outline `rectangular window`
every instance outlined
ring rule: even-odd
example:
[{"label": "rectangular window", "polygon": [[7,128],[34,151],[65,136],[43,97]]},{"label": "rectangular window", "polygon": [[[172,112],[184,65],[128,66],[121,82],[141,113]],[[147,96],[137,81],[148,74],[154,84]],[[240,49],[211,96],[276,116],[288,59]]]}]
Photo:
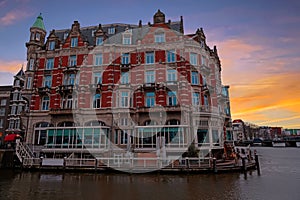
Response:
[{"label": "rectangular window", "polygon": [[101,84],[102,82],[102,73],[100,72],[94,72],[93,74],[94,80],[94,84]]},{"label": "rectangular window", "polygon": [[175,51],[173,50],[169,50],[171,51],[167,51],[167,62],[170,63],[177,61],[176,60],[175,55]]},{"label": "rectangular window", "polygon": [[55,41],[50,41],[49,43],[48,50],[54,50],[55,48]]},{"label": "rectangular window", "polygon": [[129,84],[129,72],[122,72],[121,75],[121,84]]},{"label": "rectangular window", "polygon": [[198,72],[194,71],[192,72],[191,83],[194,85],[198,85],[199,83],[199,76]]},{"label": "rectangular window", "polygon": [[96,37],[96,45],[98,46],[103,44],[103,37]]},{"label": "rectangular window", "polygon": [[44,96],[42,99],[42,110],[49,110],[49,106],[50,100],[48,96]]},{"label": "rectangular window", "polygon": [[130,45],[131,43],[131,35],[123,35],[123,44],[126,45]]},{"label": "rectangular window", "polygon": [[10,120],[9,123],[9,129],[13,129],[14,127],[14,120]]},{"label": "rectangular window", "polygon": [[168,94],[168,104],[169,106],[173,106],[177,105],[176,91],[169,91]]},{"label": "rectangular window", "polygon": [[71,47],[77,47],[78,45],[78,38],[77,37],[73,37],[72,39],[71,37]]},{"label": "rectangular window", "polygon": [[197,136],[198,144],[207,143],[209,143],[209,139],[208,130],[206,129],[198,129],[197,132]]},{"label": "rectangular window", "polygon": [[123,91],[122,93],[121,91],[120,106],[121,107],[129,107],[129,92],[125,91]]},{"label": "rectangular window", "polygon": [[46,76],[44,76],[44,82],[43,86],[46,87],[51,88],[52,84],[52,76],[48,75]]},{"label": "rectangular window", "polygon": [[20,119],[16,119],[15,128],[15,129],[19,129],[20,127]]},{"label": "rectangular window", "polygon": [[120,144],[127,144],[128,142],[128,135],[126,131],[122,130],[120,130]]},{"label": "rectangular window", "polygon": [[160,43],[165,42],[165,34],[163,33],[156,33],[155,36],[155,41],[156,43]]},{"label": "rectangular window", "polygon": [[205,56],[202,56],[201,59],[201,63],[202,65],[206,65],[206,60]]},{"label": "rectangular window", "polygon": [[198,92],[193,92],[192,101],[193,106],[196,106],[200,105],[199,99],[200,95]]},{"label": "rectangular window", "polygon": [[218,143],[219,141],[219,135],[218,130],[212,130],[212,138],[213,142],[212,140],[213,143]]},{"label": "rectangular window", "polygon": [[155,83],[155,71],[146,71],[146,77],[145,80],[146,78],[146,83]]},{"label": "rectangular window", "polygon": [[206,77],[202,75],[202,78],[203,86],[206,86],[207,84],[207,82]]},{"label": "rectangular window", "polygon": [[146,95],[146,107],[153,107],[155,104],[155,93],[153,92],[147,92]]},{"label": "rectangular window", "polygon": [[93,100],[93,108],[100,108],[101,106],[101,95],[99,94],[95,94]]},{"label": "rectangular window", "polygon": [[33,70],[34,68],[34,59],[30,59],[29,62],[28,66],[28,70]]},{"label": "rectangular window", "polygon": [[15,92],[13,95],[13,100],[18,100],[19,96],[19,93]]},{"label": "rectangular window", "polygon": [[108,34],[115,34],[115,27],[111,27],[109,28],[108,29]]},{"label": "rectangular window", "polygon": [[146,52],[146,64],[154,64],[154,52]]},{"label": "rectangular window", "polygon": [[177,71],[173,69],[168,69],[167,72],[167,81],[171,82],[176,81],[177,81]]},{"label": "rectangular window", "polygon": [[208,106],[209,105],[208,96],[206,95],[204,95],[204,105]]},{"label": "rectangular window", "polygon": [[11,109],[11,115],[15,115],[16,113],[16,106],[14,104]]},{"label": "rectangular window", "polygon": [[23,106],[22,105],[18,105],[17,114],[20,114],[22,112],[23,108]]},{"label": "rectangular window", "polygon": [[2,99],[1,102],[1,106],[5,106],[7,102],[7,100],[6,99]]},{"label": "rectangular window", "polygon": [[5,114],[5,108],[0,108],[0,116],[4,116]]},{"label": "rectangular window", "polygon": [[54,58],[48,58],[47,61],[46,66],[46,70],[52,70],[54,66]]},{"label": "rectangular window", "polygon": [[27,77],[26,88],[27,89],[31,89],[32,81],[32,77]]},{"label": "rectangular window", "polygon": [[101,66],[103,63],[103,55],[101,54],[95,54],[94,63],[95,66]]},{"label": "rectangular window", "polygon": [[76,55],[72,55],[71,57],[70,55],[69,62],[69,66],[72,66],[70,67],[75,66],[77,65],[77,59]]},{"label": "rectangular window", "polygon": [[65,77],[64,81],[64,85],[74,85],[75,83],[75,74],[66,74]]},{"label": "rectangular window", "polygon": [[36,37],[35,37],[37,41],[40,41],[40,35],[41,37],[40,33],[36,33]]},{"label": "rectangular window", "polygon": [[130,58],[129,53],[126,53],[122,54],[122,55],[121,59],[122,57],[121,62],[123,64],[129,64],[130,62]]},{"label": "rectangular window", "polygon": [[195,53],[190,53],[190,64],[195,65],[197,65],[198,64],[197,59],[197,54]]}]

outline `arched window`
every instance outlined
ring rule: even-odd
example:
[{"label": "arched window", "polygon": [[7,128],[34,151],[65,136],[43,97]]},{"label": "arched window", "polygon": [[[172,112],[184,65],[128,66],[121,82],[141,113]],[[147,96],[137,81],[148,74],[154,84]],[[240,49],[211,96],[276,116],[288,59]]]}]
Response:
[{"label": "arched window", "polygon": [[93,108],[100,108],[101,106],[101,95],[99,94],[95,94],[93,98]]},{"label": "arched window", "polygon": [[50,99],[49,96],[44,96],[42,99],[42,104],[41,102],[42,108],[42,110],[49,110]]}]

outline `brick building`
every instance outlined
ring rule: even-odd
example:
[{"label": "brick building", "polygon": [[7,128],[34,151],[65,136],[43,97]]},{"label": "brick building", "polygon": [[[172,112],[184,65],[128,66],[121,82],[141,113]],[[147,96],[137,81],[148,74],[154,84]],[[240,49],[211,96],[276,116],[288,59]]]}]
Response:
[{"label": "brick building", "polygon": [[6,130],[8,126],[8,122],[7,120],[9,112],[9,108],[10,96],[12,88],[12,86],[0,86],[0,147],[3,145],[4,141],[5,134],[5,130]]},{"label": "brick building", "polygon": [[201,27],[193,34],[184,35],[183,17],[177,22],[166,21],[164,13],[159,10],[153,17],[153,23],[144,24],[140,21],[137,25],[119,23],[85,27],[81,27],[78,21],[74,21],[70,29],[58,30],[52,30],[47,37],[42,16],[38,16],[30,31],[30,40],[26,43],[28,64],[25,73],[26,80],[23,96],[30,104],[29,111],[24,114],[23,123],[28,124],[26,132],[26,142],[34,145],[47,154],[95,153],[99,156],[118,155],[127,152],[138,156],[144,153],[160,156],[177,156],[185,152],[190,144],[194,142],[200,150],[200,156],[205,156],[222,150],[224,138],[231,130],[229,126],[231,121],[229,103],[228,86],[223,86],[221,80],[221,66],[216,47],[212,49],[206,45],[206,37]]}]

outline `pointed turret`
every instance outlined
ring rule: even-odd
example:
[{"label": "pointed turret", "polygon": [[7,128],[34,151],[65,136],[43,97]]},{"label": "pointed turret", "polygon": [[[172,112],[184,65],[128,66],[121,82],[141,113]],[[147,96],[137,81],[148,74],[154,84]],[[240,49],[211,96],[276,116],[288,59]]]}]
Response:
[{"label": "pointed turret", "polygon": [[33,25],[31,26],[30,30],[31,36],[30,34],[30,39],[28,43],[26,43],[26,47],[34,47],[34,48],[38,47],[42,47],[44,45],[46,34],[46,30],[44,24],[43,19],[41,15],[41,13],[37,18]]},{"label": "pointed turret", "polygon": [[32,24],[32,28],[38,28],[42,30],[46,31],[43,20],[43,17],[41,16],[41,12],[40,14],[37,18],[33,25]]},{"label": "pointed turret", "polygon": [[165,14],[158,9],[158,10],[155,14],[153,18],[153,20],[154,24],[165,23]]}]

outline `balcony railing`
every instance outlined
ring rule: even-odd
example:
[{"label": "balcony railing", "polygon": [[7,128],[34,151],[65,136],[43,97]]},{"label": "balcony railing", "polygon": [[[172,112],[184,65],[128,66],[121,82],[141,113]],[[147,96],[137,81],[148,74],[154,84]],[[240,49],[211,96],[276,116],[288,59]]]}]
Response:
[{"label": "balcony railing", "polygon": [[123,70],[129,70],[131,68],[131,64],[129,63],[127,64],[120,64],[120,69]]},{"label": "balcony railing", "polygon": [[102,83],[98,83],[96,84],[91,84],[89,85],[91,90],[101,90],[102,86]]},{"label": "balcony railing", "polygon": [[49,94],[50,93],[50,89],[47,85],[46,87],[41,87],[37,88],[37,92],[42,95]]},{"label": "balcony railing", "polygon": [[61,85],[57,87],[57,92],[64,94],[68,94],[73,93],[73,92],[76,87],[75,85]]},{"label": "balcony railing", "polygon": [[149,89],[154,88],[158,85],[155,83],[144,83],[143,86],[144,89]]}]

